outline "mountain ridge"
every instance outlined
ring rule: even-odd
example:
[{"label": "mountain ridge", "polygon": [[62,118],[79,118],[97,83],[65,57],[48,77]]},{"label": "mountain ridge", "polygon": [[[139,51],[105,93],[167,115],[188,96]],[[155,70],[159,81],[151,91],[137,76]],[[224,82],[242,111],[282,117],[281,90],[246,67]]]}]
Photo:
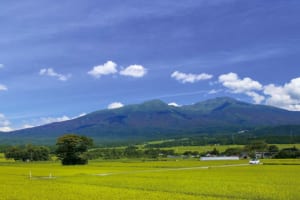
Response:
[{"label": "mountain ridge", "polygon": [[72,133],[83,134],[101,140],[106,140],[110,141],[117,140],[152,139],[173,137],[177,135],[225,133],[265,126],[292,125],[300,125],[300,112],[293,111],[289,111],[269,106],[252,104],[240,101],[227,97],[219,97],[214,99],[210,99],[190,105],[186,105],[179,107],[171,106],[160,100],[152,100],[139,104],[130,105],[115,109],[108,109],[96,111],[72,120],[57,122],[27,129],[18,130],[5,134],[7,140],[12,139],[19,140],[31,138],[45,140],[49,139],[53,141],[59,136],[66,133]]}]

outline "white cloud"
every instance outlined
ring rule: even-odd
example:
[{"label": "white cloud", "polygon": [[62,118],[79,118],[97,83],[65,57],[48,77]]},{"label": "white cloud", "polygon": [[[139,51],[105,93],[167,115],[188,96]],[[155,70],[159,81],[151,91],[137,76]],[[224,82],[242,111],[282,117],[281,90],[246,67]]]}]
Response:
[{"label": "white cloud", "polygon": [[260,103],[266,98],[256,92],[259,91],[263,90],[263,86],[257,81],[253,80],[252,79],[248,77],[241,79],[239,78],[237,74],[233,73],[227,73],[229,74],[224,74],[219,76],[219,81],[224,87],[228,88],[230,92],[235,93],[245,94],[251,97],[256,104]]},{"label": "white cloud", "polygon": [[5,116],[4,114],[0,113],[0,131],[3,132],[8,132],[13,130],[10,126],[11,123],[10,122]]},{"label": "white cloud", "polygon": [[266,102],[266,104],[286,109],[294,111],[300,111],[300,77],[293,79],[288,83],[287,83],[282,86],[277,86],[273,84],[266,85],[264,88],[264,94],[268,96]]},{"label": "white cloud", "polygon": [[129,76],[133,77],[138,78],[145,76],[147,73],[147,69],[141,65],[131,65],[126,68],[120,71],[120,74],[124,76]]},{"label": "white cloud", "polygon": [[[293,111],[300,111],[300,77],[292,79],[291,81],[283,85],[279,85],[269,84],[264,86],[257,81],[253,80],[248,77],[240,79],[237,74],[233,73],[224,74],[219,76],[219,82],[231,92],[238,94],[244,94],[252,98],[254,102],[258,104],[264,102],[265,104],[285,109]],[[263,95],[259,93],[265,94]]]},{"label": "white cloud", "polygon": [[33,128],[35,126],[28,124],[24,124],[22,127],[22,129]]},{"label": "white cloud", "polygon": [[4,85],[0,84],[0,91],[5,91],[9,89]]},{"label": "white cloud", "polygon": [[213,89],[209,91],[208,94],[216,94],[222,91],[223,90],[219,90]]},{"label": "white cloud", "polygon": [[182,106],[174,102],[172,102],[168,104],[169,106],[180,107]]},{"label": "white cloud", "polygon": [[9,132],[14,130],[10,127],[0,127],[0,132]]},{"label": "white cloud", "polygon": [[38,126],[39,126],[56,122],[61,122],[78,118],[86,115],[86,113],[82,113],[78,115],[73,117],[69,117],[65,115],[64,115],[60,117],[44,117],[37,119],[34,120],[30,122],[23,125],[20,129],[31,128]]},{"label": "white cloud", "polygon": [[83,113],[79,114],[79,115],[72,118],[73,119],[85,116],[86,114],[87,113]]},{"label": "white cloud", "polygon": [[[7,87],[5,85],[1,84],[0,85],[0,91],[6,91],[7,89]],[[4,64],[0,64],[0,68],[3,68],[4,66]]]},{"label": "white cloud", "polygon": [[55,72],[53,68],[44,68],[40,70],[39,74],[42,75],[53,77],[55,77],[59,79],[61,81],[67,81],[71,76],[70,74],[66,75],[60,74],[56,72]]},{"label": "white cloud", "polygon": [[250,96],[251,98],[252,96],[253,101],[257,104],[258,104],[262,103],[265,99],[265,97],[255,92],[251,91],[247,92],[246,91],[246,95]]},{"label": "white cloud", "polygon": [[192,74],[190,73],[188,74],[177,71],[176,71],[171,74],[171,77],[176,79],[178,81],[184,83],[193,83],[198,81],[211,79],[214,76],[209,74],[204,73],[198,74]]},{"label": "white cloud", "polygon": [[96,78],[100,78],[102,75],[106,75],[113,74],[118,72],[117,68],[117,64],[112,61],[108,61],[102,65],[94,66],[93,69],[88,72],[88,74]]},{"label": "white cloud", "polygon": [[110,104],[109,104],[107,108],[110,109],[115,109],[120,108],[124,106],[125,105],[120,102],[114,102]]},{"label": "white cloud", "polygon": [[6,119],[5,115],[1,113],[0,114],[0,126],[9,126],[10,125],[10,121]]},{"label": "white cloud", "polygon": [[219,82],[221,83],[227,88],[231,90],[235,93],[242,93],[251,91],[256,90],[262,90],[263,86],[258,82],[251,79],[252,78],[247,77],[243,79],[240,79],[237,74],[233,73],[227,73],[229,74],[224,74],[219,76]]},{"label": "white cloud", "polygon": [[41,124],[47,124],[51,123],[58,122],[66,121],[71,119],[70,117],[63,115],[65,116],[59,117],[54,118],[56,117],[49,117],[41,118]]}]

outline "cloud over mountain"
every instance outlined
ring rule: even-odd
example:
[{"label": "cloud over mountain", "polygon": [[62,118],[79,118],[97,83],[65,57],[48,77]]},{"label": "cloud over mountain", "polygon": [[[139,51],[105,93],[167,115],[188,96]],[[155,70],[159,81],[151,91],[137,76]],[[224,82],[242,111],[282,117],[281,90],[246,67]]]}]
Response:
[{"label": "cloud over mountain", "polygon": [[252,79],[248,77],[241,79],[239,77],[236,73],[232,73],[231,71],[231,73],[220,75],[218,79],[219,79],[219,82],[231,92],[234,93],[238,93],[245,94],[249,96],[253,99],[255,103],[260,103],[265,99],[264,96],[260,95],[256,92],[254,91],[259,91],[263,89],[263,87],[258,81],[252,80]]},{"label": "cloud over mountain", "polygon": [[10,122],[6,117],[4,114],[0,113],[0,131],[5,132],[11,131],[13,130],[10,126],[11,123]]},{"label": "cloud over mountain", "polygon": [[279,107],[284,108],[289,110],[300,111],[300,76],[299,78],[295,78],[290,81],[290,82],[285,84],[282,86],[277,86],[273,84],[266,85],[264,88],[264,94],[268,96],[267,101],[266,99],[266,104]]},{"label": "cloud over mountain", "polygon": [[120,108],[124,106],[125,105],[120,102],[114,102],[110,104],[109,104],[107,108],[110,109],[115,109]]}]

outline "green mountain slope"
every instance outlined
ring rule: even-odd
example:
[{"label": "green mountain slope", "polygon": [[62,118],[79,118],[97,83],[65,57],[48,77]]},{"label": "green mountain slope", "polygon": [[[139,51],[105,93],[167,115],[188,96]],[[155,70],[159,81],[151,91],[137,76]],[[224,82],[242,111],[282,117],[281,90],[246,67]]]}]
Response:
[{"label": "green mountain slope", "polygon": [[300,125],[300,112],[293,112],[267,106],[250,104],[230,98],[224,97],[209,100],[186,106],[178,107],[170,106],[159,100],[148,101],[141,104],[129,105],[118,109],[97,111],[76,119],[55,123],[33,128],[15,131],[1,136],[2,140],[27,140],[53,141],[60,135],[67,133],[74,133],[83,134],[94,138],[99,141],[117,141],[158,139],[186,135],[224,133],[228,133],[246,129],[253,129],[259,127],[286,125]]}]

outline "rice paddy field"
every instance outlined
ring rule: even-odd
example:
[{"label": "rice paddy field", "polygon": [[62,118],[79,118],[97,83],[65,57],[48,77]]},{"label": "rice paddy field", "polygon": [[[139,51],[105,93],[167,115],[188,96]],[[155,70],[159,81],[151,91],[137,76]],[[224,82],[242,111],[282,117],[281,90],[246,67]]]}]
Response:
[{"label": "rice paddy field", "polygon": [[16,200],[31,199],[29,200],[86,199],[92,200],[107,199],[180,199],[184,199],[227,200],[231,199],[252,200],[296,200],[300,198],[300,160],[263,160],[263,165],[248,165],[248,160],[230,161],[214,161],[182,160],[148,161],[144,162],[139,160],[100,161],[93,161],[84,166],[63,166],[58,162],[45,162],[29,163],[6,161],[0,153],[0,199]]},{"label": "rice paddy field", "polygon": [[[226,149],[231,148],[242,148],[245,146],[243,145],[208,145],[204,146],[177,146],[164,148],[160,148],[163,149],[167,150],[170,149],[174,149],[175,153],[177,153],[181,154],[185,152],[186,151],[193,151],[204,152],[211,151],[215,148],[220,152],[224,152]],[[300,144],[275,144],[279,149],[288,148],[290,148],[294,146],[297,148],[300,148]]]}]

